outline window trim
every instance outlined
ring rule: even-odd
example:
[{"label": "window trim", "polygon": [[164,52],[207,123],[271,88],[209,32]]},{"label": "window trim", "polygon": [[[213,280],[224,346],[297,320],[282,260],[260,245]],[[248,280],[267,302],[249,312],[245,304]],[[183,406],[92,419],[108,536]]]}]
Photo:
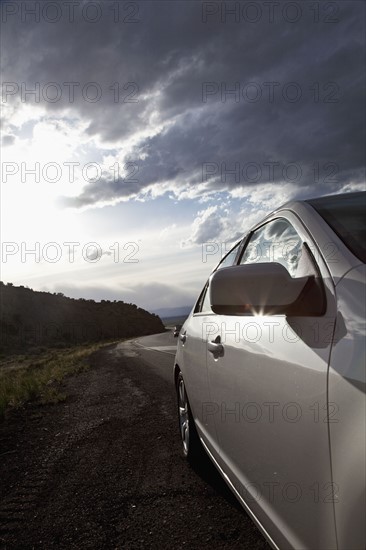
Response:
[{"label": "window trim", "polygon": [[[237,265],[237,260],[240,249],[243,239],[242,239],[237,242],[234,245],[225,255],[220,261],[217,265],[212,272],[213,273],[218,270],[220,266],[233,251],[237,246],[238,248],[238,249],[234,258],[233,263],[232,265]],[[231,266],[227,266],[230,267],[232,267]]]},{"label": "window trim", "polygon": [[206,291],[208,286],[208,280],[207,280],[201,292],[200,293],[198,298],[195,304],[193,311],[193,315],[195,315],[199,313],[201,313],[201,309]]}]

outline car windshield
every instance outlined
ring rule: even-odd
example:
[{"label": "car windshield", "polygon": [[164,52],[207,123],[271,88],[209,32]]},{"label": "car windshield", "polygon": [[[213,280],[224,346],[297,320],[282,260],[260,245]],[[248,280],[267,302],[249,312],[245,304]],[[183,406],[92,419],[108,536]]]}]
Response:
[{"label": "car windshield", "polygon": [[357,256],[362,262],[366,263],[366,192],[360,192],[319,198],[306,201],[319,213],[328,224],[342,240],[355,256]]}]

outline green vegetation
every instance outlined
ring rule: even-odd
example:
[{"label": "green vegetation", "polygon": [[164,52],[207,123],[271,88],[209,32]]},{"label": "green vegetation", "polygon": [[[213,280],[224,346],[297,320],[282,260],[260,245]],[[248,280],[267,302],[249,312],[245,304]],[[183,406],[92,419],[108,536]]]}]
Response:
[{"label": "green vegetation", "polygon": [[69,349],[57,350],[49,350],[38,355],[20,356],[14,356],[0,362],[0,420],[4,417],[5,411],[10,407],[18,407],[30,400],[37,400],[39,404],[55,403],[65,400],[66,396],[61,392],[60,383],[64,377],[86,370],[89,366],[86,360],[93,352],[108,344],[96,343]]}]

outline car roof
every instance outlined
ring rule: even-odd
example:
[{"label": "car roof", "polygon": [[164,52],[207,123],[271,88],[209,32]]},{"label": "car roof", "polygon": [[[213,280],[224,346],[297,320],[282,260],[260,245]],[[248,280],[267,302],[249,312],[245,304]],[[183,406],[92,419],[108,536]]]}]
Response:
[{"label": "car roof", "polygon": [[320,203],[327,199],[333,200],[338,198],[341,202],[346,195],[348,199],[349,198],[355,198],[363,196],[366,194],[366,191],[359,191],[357,192],[342,193],[327,195],[323,195],[312,198],[296,199],[288,201],[274,211],[272,214],[278,210],[283,210],[281,209],[287,208],[296,210],[297,205],[306,203],[315,206]]}]

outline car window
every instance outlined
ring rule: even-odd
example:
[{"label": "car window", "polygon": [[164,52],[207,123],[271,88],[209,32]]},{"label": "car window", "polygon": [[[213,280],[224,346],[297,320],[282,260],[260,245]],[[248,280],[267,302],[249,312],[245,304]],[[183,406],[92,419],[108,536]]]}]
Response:
[{"label": "car window", "polygon": [[274,262],[282,264],[288,270],[292,277],[296,277],[303,248],[303,244],[302,240],[294,228],[287,220],[280,218],[267,223],[253,232],[245,249],[239,264]]},{"label": "car window", "polygon": [[[194,313],[205,312],[211,312],[211,310],[208,288],[208,281],[201,293],[194,310]],[[239,241],[224,257],[219,264],[215,270],[215,271],[225,267],[229,267],[233,265],[235,261],[236,257],[241,241]]]},{"label": "car window", "polygon": [[203,305],[203,300],[205,295],[207,283],[206,284],[199,297],[197,301],[194,309],[194,313],[198,313],[201,309],[202,303]]},{"label": "car window", "polygon": [[239,241],[228,253],[221,261],[217,267],[216,270],[217,270],[221,269],[225,267],[229,267],[233,265],[235,261],[236,257],[241,241]]},{"label": "car window", "polygon": [[366,193],[363,192],[356,193],[344,194],[313,199],[307,201],[323,218],[328,224],[343,241],[350,250],[362,261],[366,264]]},{"label": "car window", "polygon": [[208,288],[208,282],[206,282],[205,286],[202,291],[194,309],[194,313],[207,312],[212,312],[210,304]]},{"label": "car window", "polygon": [[207,285],[204,297],[202,304],[201,311],[204,312],[211,312],[211,306],[209,294],[208,289],[208,285]]}]

